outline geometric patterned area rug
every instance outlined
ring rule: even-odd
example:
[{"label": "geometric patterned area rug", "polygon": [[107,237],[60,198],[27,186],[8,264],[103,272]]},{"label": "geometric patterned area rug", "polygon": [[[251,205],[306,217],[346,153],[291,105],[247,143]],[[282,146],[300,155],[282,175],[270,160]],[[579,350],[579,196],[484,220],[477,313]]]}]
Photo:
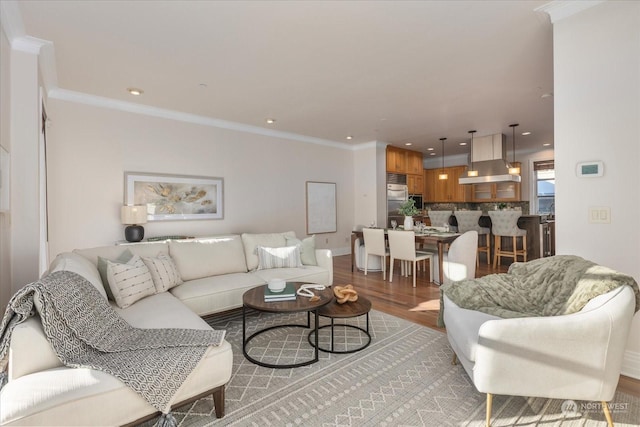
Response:
[{"label": "geometric patterned area rug", "polygon": [[[180,426],[317,426],[321,427],[342,426],[484,426],[485,410],[485,395],[477,392],[461,365],[451,365],[452,353],[445,334],[440,332],[372,309],[370,316],[371,344],[363,350],[349,354],[335,354],[320,352],[318,362],[308,366],[288,369],[275,369],[260,367],[246,360],[242,352],[242,316],[238,313],[206,319],[215,329],[227,329],[226,339],[233,346],[234,362],[232,377],[226,388],[226,405],[224,418],[216,419],[211,395],[172,411]],[[494,396],[492,426],[607,426],[599,403],[505,396]],[[256,359],[272,363],[293,363],[312,358],[313,352],[308,341],[309,329],[292,327],[272,330],[252,340],[248,353]],[[637,426],[640,419],[640,398],[618,392],[613,401],[612,414],[616,426]],[[306,323],[306,314],[274,314],[253,312],[247,316],[247,335],[275,324]],[[341,350],[362,345],[365,337],[355,329],[338,327],[334,339],[335,350]],[[321,347],[329,348],[329,331],[327,327],[318,334]],[[347,323],[365,328],[365,316],[354,319],[348,319]],[[144,425],[153,425],[156,420],[152,420]],[[328,323],[321,318],[321,325]]]}]

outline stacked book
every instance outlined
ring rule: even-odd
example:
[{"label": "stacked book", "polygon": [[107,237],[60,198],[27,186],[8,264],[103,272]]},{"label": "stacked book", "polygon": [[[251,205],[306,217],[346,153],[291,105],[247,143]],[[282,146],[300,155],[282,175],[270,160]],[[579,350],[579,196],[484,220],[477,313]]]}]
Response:
[{"label": "stacked book", "polygon": [[278,292],[274,292],[270,290],[268,286],[265,286],[265,302],[270,302],[285,301],[296,300],[296,292],[295,287],[293,283],[287,282],[285,288]]}]

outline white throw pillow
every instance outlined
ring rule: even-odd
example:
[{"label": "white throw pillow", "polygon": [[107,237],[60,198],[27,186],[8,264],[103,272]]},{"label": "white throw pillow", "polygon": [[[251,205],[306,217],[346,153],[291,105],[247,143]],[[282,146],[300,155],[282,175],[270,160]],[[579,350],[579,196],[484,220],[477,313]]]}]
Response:
[{"label": "white throw pillow", "polygon": [[168,254],[161,253],[155,258],[147,257],[143,257],[142,260],[149,270],[157,293],[165,292],[174,287],[183,283],[176,266],[174,262]]},{"label": "white throw pillow", "polygon": [[155,293],[155,288],[150,271],[138,255],[134,255],[128,263],[124,264],[118,263],[107,260],[107,276],[110,288],[116,303],[121,308],[126,308],[135,302],[145,297]]},{"label": "white throw pillow", "polygon": [[274,248],[259,246],[257,247],[258,261],[258,270],[277,268],[288,268],[303,267],[300,258],[300,247],[296,245],[297,246],[280,247]]},{"label": "white throw pillow", "polygon": [[296,238],[286,237],[287,246],[299,245],[301,254],[301,261],[303,265],[308,265],[317,266],[317,260],[315,252],[316,249],[315,244],[315,234],[309,237],[302,240]]}]

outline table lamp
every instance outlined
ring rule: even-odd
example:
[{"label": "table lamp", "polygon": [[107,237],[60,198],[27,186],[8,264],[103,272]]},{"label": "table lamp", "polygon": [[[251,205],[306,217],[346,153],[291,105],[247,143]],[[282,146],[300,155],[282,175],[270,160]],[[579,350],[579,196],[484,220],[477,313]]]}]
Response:
[{"label": "table lamp", "polygon": [[125,239],[129,242],[140,242],[144,237],[144,228],[138,224],[143,224],[147,222],[147,209],[146,205],[131,205],[127,206],[122,206],[121,211],[121,223],[127,225],[125,229]]}]

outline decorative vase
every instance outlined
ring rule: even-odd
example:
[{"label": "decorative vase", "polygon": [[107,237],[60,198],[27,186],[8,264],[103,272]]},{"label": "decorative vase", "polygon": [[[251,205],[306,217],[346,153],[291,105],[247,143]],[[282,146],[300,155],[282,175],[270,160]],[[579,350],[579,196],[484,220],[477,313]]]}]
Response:
[{"label": "decorative vase", "polygon": [[413,230],[413,217],[411,216],[405,216],[404,221],[404,230]]}]

